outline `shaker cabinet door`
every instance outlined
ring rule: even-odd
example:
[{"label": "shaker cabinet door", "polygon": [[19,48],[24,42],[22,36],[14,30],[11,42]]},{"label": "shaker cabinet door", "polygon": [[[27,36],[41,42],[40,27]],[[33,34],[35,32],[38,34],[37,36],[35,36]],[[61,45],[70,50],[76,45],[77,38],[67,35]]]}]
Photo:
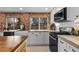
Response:
[{"label": "shaker cabinet door", "polygon": [[66,45],[67,45],[65,41],[63,41],[60,37],[58,40],[58,50],[59,52],[63,52],[66,51],[67,53]]},{"label": "shaker cabinet door", "polygon": [[29,32],[28,39],[28,45],[35,45],[36,39],[35,33],[33,32]]},{"label": "shaker cabinet door", "polygon": [[49,43],[49,33],[47,32],[29,32],[28,39],[27,43],[28,41],[28,45],[48,45]]},{"label": "shaker cabinet door", "polygon": [[79,49],[69,44],[67,44],[67,50],[70,52],[79,52]]},{"label": "shaker cabinet door", "polygon": [[42,32],[42,38],[43,44],[48,45],[49,45],[49,32]]}]

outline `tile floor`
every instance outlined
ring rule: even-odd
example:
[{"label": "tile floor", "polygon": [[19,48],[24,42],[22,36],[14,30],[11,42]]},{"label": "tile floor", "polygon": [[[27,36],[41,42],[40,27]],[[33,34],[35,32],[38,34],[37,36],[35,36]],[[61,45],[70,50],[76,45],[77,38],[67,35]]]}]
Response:
[{"label": "tile floor", "polygon": [[28,51],[26,52],[51,52],[49,50],[49,46],[28,46]]}]

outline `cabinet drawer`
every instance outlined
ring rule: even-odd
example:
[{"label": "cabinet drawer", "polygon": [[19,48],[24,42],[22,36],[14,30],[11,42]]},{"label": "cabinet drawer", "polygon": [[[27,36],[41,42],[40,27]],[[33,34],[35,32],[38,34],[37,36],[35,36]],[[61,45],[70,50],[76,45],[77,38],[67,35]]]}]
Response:
[{"label": "cabinet drawer", "polygon": [[[61,39],[59,37],[58,42],[59,44],[58,45],[62,47],[62,46],[66,48],[67,43]],[[61,45],[63,45],[61,46]]]},{"label": "cabinet drawer", "polygon": [[58,51],[61,52],[62,52],[66,51],[66,47],[67,43],[60,38],[58,40]]},{"label": "cabinet drawer", "polygon": [[79,49],[69,44],[67,44],[67,48],[69,52],[79,52]]},{"label": "cabinet drawer", "polygon": [[72,50],[71,45],[67,43],[67,50],[68,52],[72,52]]}]

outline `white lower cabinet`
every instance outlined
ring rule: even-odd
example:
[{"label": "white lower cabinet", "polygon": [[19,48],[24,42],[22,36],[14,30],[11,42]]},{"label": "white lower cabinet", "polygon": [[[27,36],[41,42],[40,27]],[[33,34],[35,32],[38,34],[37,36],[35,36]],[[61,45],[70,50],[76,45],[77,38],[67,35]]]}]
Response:
[{"label": "white lower cabinet", "polygon": [[42,43],[42,44],[47,45],[49,45],[49,32],[40,32],[39,35],[40,39]]},{"label": "white lower cabinet", "polygon": [[70,52],[79,52],[79,49],[69,44],[67,44],[67,50]]},{"label": "white lower cabinet", "polygon": [[28,35],[28,31],[15,31],[14,34],[16,36]]},{"label": "white lower cabinet", "polygon": [[70,44],[67,43],[67,47],[66,48],[68,52],[72,52],[72,50],[70,49],[72,49],[70,45]]},{"label": "white lower cabinet", "polygon": [[66,42],[64,41],[60,38],[58,40],[58,50],[59,52],[63,52],[66,51]]},{"label": "white lower cabinet", "polygon": [[67,42],[65,42],[62,38],[58,38],[58,52],[79,52],[79,49],[73,46]]},{"label": "white lower cabinet", "polygon": [[35,43],[36,41],[36,33],[30,32],[28,33],[28,37],[27,44],[29,45],[33,45],[37,43]]},{"label": "white lower cabinet", "polygon": [[44,45],[49,44],[49,32],[42,32],[44,31],[40,32],[39,31],[37,32],[38,31],[33,31],[32,33],[32,31],[28,33],[28,42],[27,40],[28,45]]}]

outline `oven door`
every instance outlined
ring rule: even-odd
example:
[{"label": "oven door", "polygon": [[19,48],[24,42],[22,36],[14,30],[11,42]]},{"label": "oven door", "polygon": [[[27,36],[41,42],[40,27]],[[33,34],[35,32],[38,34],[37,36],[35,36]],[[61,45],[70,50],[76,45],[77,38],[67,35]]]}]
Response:
[{"label": "oven door", "polygon": [[53,46],[57,45],[57,39],[53,37],[50,35],[49,38],[49,45]]},{"label": "oven door", "polygon": [[51,52],[57,52],[58,50],[58,41],[57,36],[55,37],[54,35],[54,37],[50,35],[49,36],[49,47]]}]

